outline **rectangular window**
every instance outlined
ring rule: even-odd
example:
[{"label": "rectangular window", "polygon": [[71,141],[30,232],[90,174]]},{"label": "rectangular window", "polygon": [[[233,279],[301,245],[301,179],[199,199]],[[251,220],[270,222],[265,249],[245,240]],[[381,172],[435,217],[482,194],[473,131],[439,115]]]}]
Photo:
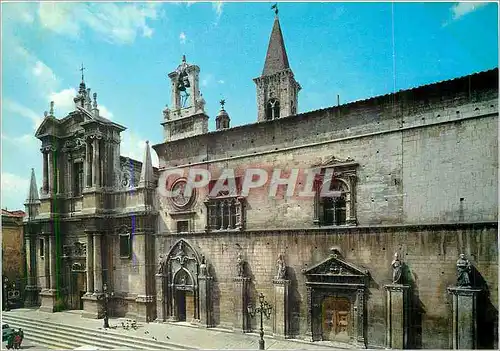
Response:
[{"label": "rectangular window", "polygon": [[41,238],[39,240],[39,248],[40,252],[39,253],[40,257],[44,257],[44,240],[45,239]]},{"label": "rectangular window", "polygon": [[221,199],[212,199],[208,201],[207,206],[208,229],[213,230],[234,230],[241,229],[242,224],[241,215],[243,206],[239,199],[226,197]]},{"label": "rectangular window", "polygon": [[120,234],[119,237],[120,253],[120,257],[123,258],[130,258],[131,256],[131,238],[130,234]]},{"label": "rectangular window", "polygon": [[177,233],[185,233],[189,231],[189,222],[187,221],[177,221]]}]

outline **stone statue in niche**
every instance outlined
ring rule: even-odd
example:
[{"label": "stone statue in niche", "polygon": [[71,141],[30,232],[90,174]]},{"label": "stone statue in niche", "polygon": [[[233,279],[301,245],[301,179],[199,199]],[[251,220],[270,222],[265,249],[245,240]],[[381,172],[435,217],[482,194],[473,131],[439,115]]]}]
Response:
[{"label": "stone statue in niche", "polygon": [[278,256],[277,263],[277,272],[276,279],[282,280],[280,279],[285,279],[286,275],[286,267],[284,259],[283,254],[279,254]]},{"label": "stone statue in niche", "polygon": [[166,257],[165,259],[164,255],[160,255],[159,259],[158,266],[157,274],[163,274],[165,273]]},{"label": "stone statue in niche", "polygon": [[206,264],[205,257],[203,254],[201,258],[200,269],[200,276],[207,276],[207,268]]},{"label": "stone statue in niche", "polygon": [[393,284],[401,284],[402,272],[402,263],[399,258],[399,254],[395,252],[393,261],[391,262],[391,266],[393,271],[392,276]]},{"label": "stone statue in niche", "polygon": [[471,274],[471,265],[467,258],[466,259],[465,254],[460,254],[459,258],[457,261],[457,285],[461,287],[470,287],[471,285],[470,272]]},{"label": "stone statue in niche", "polygon": [[239,277],[243,277],[244,275],[244,262],[242,258],[241,252],[239,252],[237,256],[237,276]]}]

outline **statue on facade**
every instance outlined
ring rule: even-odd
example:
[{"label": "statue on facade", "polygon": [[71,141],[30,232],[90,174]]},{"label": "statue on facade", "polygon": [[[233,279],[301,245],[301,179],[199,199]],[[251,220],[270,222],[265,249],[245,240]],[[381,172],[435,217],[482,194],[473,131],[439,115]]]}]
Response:
[{"label": "statue on facade", "polygon": [[280,279],[279,280],[285,279],[286,273],[286,267],[284,259],[283,254],[279,254],[278,256],[277,263],[277,272],[276,279]]},{"label": "statue on facade", "polygon": [[392,260],[391,265],[393,272],[393,277],[392,275],[393,284],[401,284],[402,270],[402,263],[399,258],[399,254],[395,252],[393,262]]},{"label": "statue on facade", "polygon": [[169,120],[170,118],[170,110],[167,104],[165,108],[162,112],[163,112],[163,115],[165,120]]},{"label": "statue on facade", "polygon": [[159,259],[158,266],[157,274],[163,274],[165,273],[165,269],[166,259],[164,256],[165,255],[160,255]]},{"label": "statue on facade", "polygon": [[200,269],[200,276],[207,276],[207,269],[205,257],[203,254],[201,258]]},{"label": "statue on facade", "polygon": [[244,262],[242,258],[241,252],[239,252],[237,258],[237,276],[239,277],[243,277],[244,275]]},{"label": "statue on facade", "polygon": [[471,285],[470,275],[471,271],[471,267],[470,263],[465,256],[465,254],[460,254],[459,258],[457,261],[457,285],[463,287],[470,287]]}]

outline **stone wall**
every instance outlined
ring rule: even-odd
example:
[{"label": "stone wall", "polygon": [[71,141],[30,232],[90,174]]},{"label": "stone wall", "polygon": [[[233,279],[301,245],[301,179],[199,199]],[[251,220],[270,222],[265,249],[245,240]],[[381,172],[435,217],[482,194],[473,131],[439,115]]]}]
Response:
[{"label": "stone wall", "polygon": [[[220,153],[211,154],[213,160],[200,164],[183,166],[186,175],[191,167],[208,169],[213,177],[218,177],[222,169],[230,168],[235,170],[236,175],[243,175],[247,168],[266,169],[270,178],[265,187],[251,191],[246,200],[246,229],[282,228],[306,228],[312,225],[314,198],[284,198],[285,187],[278,188],[278,197],[272,198],[267,197],[272,171],[278,168],[283,170],[282,177],[288,177],[287,171],[296,168],[305,169],[332,156],[342,159],[350,157],[360,164],[357,170],[356,205],[357,218],[359,225],[388,224],[445,223],[483,221],[493,221],[497,219],[498,120],[496,100],[483,103],[462,106],[464,111],[458,119],[455,108],[441,112],[441,118],[449,120],[433,124],[416,125],[403,131],[397,130],[366,136],[312,143],[302,148],[283,149],[277,146],[277,152],[265,152],[259,151],[244,157],[219,158]],[[194,231],[202,230],[206,224],[204,200],[208,191],[200,188],[194,208]],[[160,232],[175,232],[175,221],[167,215],[163,220],[164,225],[160,228]],[[305,175],[301,172],[297,181],[296,196],[305,186]],[[164,200],[162,207],[168,211],[168,201]],[[291,130],[282,134],[294,134]],[[419,120],[410,123],[424,123]],[[484,112],[473,111],[478,108]]]},{"label": "stone wall", "polygon": [[[233,305],[234,294],[232,277],[236,276],[236,255],[241,248],[251,278],[250,301],[254,302],[261,291],[271,302],[273,294],[272,280],[276,273],[276,260],[279,253],[284,249],[289,278],[292,282],[290,289],[291,327],[294,334],[303,337],[307,329],[306,316],[307,311],[305,281],[301,269],[311,266],[328,257],[330,247],[338,246],[346,260],[365,268],[370,272],[369,293],[367,300],[368,345],[373,346],[385,346],[384,284],[391,283],[391,271],[390,264],[393,254],[398,251],[407,267],[407,278],[412,288],[411,299],[412,319],[411,342],[412,348],[448,348],[451,310],[446,288],[456,283],[456,261],[460,253],[466,253],[478,272],[477,282],[491,289],[489,303],[482,303],[480,309],[482,331],[493,334],[493,323],[498,306],[497,286],[498,280],[497,232],[495,223],[472,225],[404,226],[389,226],[307,230],[249,231],[236,235],[194,233],[183,237],[206,257],[210,274],[214,276],[213,298],[215,324],[230,327],[234,318]],[[180,236],[157,235],[157,254],[166,254]],[[272,319],[266,322],[267,331],[272,327]],[[255,319],[251,325],[256,329]]]},{"label": "stone wall", "polygon": [[23,251],[24,244],[23,241],[23,228],[22,217],[16,218],[2,216],[2,274],[8,277],[9,281],[17,284],[21,283],[23,285],[19,288],[22,292],[25,282],[24,278],[25,262],[25,255]]}]

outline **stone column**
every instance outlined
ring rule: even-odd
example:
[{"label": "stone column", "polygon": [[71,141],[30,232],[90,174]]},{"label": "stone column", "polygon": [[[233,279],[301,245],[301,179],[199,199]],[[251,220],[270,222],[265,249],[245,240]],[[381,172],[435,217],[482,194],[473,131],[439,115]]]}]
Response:
[{"label": "stone column", "polygon": [[165,288],[166,290],[165,278],[163,274],[155,274],[156,280],[156,317],[158,322],[165,322],[168,317],[168,312],[166,306],[166,293]]},{"label": "stone column", "polygon": [[56,274],[56,270],[57,250],[55,241],[55,237],[56,236],[52,235],[49,237],[50,263],[50,289],[52,290],[56,290],[58,281]]},{"label": "stone column", "polygon": [[102,292],[102,260],[101,253],[101,237],[100,233],[93,233],[93,261],[94,289],[95,294]]},{"label": "stone column", "polygon": [[85,142],[86,149],[85,154],[84,170],[85,182],[85,187],[91,187],[92,185],[91,171],[90,164],[91,156],[90,147],[90,143],[87,139]]},{"label": "stone column", "polygon": [[67,185],[66,191],[65,191],[70,197],[73,196],[73,172],[72,161],[71,157],[69,153],[66,153],[67,163],[67,182],[66,180]]},{"label": "stone column", "polygon": [[100,187],[100,172],[99,168],[100,163],[99,156],[99,143],[98,139],[94,139],[93,142],[93,162],[92,166],[93,184],[96,188]]},{"label": "stone column", "polygon": [[452,349],[477,349],[477,299],[478,295],[481,291],[481,289],[477,289],[464,287],[448,287],[448,293],[452,295],[453,300],[452,305]]},{"label": "stone column", "polygon": [[32,276],[33,278],[32,265],[32,251],[30,233],[26,236],[25,244],[26,252],[26,260],[27,280],[27,286],[29,286],[33,285],[33,281]]},{"label": "stone column", "polygon": [[234,315],[233,327],[235,331],[244,333],[250,331],[250,327],[248,311],[248,305],[249,301],[248,296],[248,285],[250,281],[250,278],[244,277],[233,277],[234,287],[234,307],[233,311]]},{"label": "stone column", "polygon": [[207,276],[201,276],[198,278],[199,284],[199,290],[200,312],[200,321],[202,325],[208,328],[213,326],[212,311],[212,299],[211,292],[213,281],[213,277]]},{"label": "stone column", "polygon": [[55,171],[53,165],[54,158],[53,151],[49,151],[48,154],[48,192],[49,194],[53,194],[54,187],[55,181],[54,183],[55,175]]},{"label": "stone column", "polygon": [[43,151],[43,190],[44,194],[47,194],[48,192],[49,187],[48,170],[48,153],[45,151]]},{"label": "stone column", "polygon": [[409,286],[400,284],[390,284],[384,286],[386,293],[386,348],[391,349],[403,349],[407,348],[408,336],[408,315],[409,310],[408,303],[408,298]]},{"label": "stone column", "polygon": [[93,236],[90,232],[87,235],[87,239],[86,262],[86,268],[87,290],[87,295],[92,295],[94,291],[94,286],[93,263]]},{"label": "stone column", "polygon": [[44,241],[44,264],[45,280],[45,284],[44,288],[48,290],[50,289],[50,282],[51,278],[50,273],[50,255],[49,240],[49,236],[45,235],[43,239]]},{"label": "stone column", "polygon": [[273,325],[273,336],[280,338],[285,338],[289,337],[290,314],[288,305],[289,301],[289,292],[290,280],[280,279],[273,279],[274,291]]},{"label": "stone column", "polygon": [[312,289],[310,286],[306,286],[307,293],[306,294],[306,302],[307,306],[306,319],[307,326],[306,333],[306,340],[310,341],[314,341],[313,338],[313,334],[312,315],[313,311],[312,296]]}]

